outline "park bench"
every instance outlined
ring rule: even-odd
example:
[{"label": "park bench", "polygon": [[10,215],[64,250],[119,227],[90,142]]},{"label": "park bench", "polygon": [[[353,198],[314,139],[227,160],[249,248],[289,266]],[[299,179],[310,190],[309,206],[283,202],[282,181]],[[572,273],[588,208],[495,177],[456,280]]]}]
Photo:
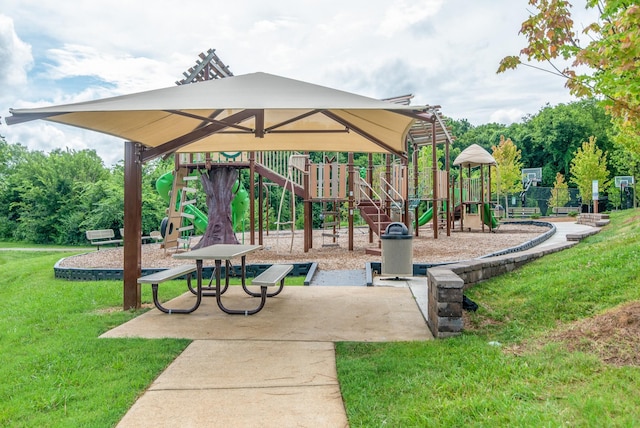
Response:
[{"label": "park bench", "polygon": [[527,218],[533,215],[539,215],[541,210],[537,207],[508,207],[508,216],[512,218]]},{"label": "park bench", "polygon": [[160,231],[151,231],[149,235],[149,238],[153,241],[157,243],[158,242],[163,241],[164,238],[163,237]]},{"label": "park bench", "polygon": [[[142,235],[141,238],[142,243],[149,242],[154,239],[153,237],[149,235],[149,236]],[[121,228],[119,229],[121,238],[124,239],[124,228]]]},{"label": "park bench", "polygon": [[104,229],[100,230],[86,230],[86,238],[90,241],[92,245],[96,245],[99,252],[100,245],[114,244],[118,246],[123,243],[123,239],[115,239],[115,234],[114,230],[110,229]]},{"label": "park bench", "polygon": [[567,215],[572,212],[579,213],[580,213],[581,209],[580,207],[552,207],[552,212],[557,215]]},{"label": "park bench", "polygon": [[190,288],[191,274],[197,270],[195,264],[190,264],[188,265],[183,265],[143,276],[137,279],[137,284],[151,284],[152,287],[153,299],[155,306],[161,311],[168,314],[175,313],[190,313],[198,307],[200,301],[198,301],[197,305],[189,309],[170,309],[163,306],[158,299],[158,288],[160,283],[186,276],[187,283]]}]

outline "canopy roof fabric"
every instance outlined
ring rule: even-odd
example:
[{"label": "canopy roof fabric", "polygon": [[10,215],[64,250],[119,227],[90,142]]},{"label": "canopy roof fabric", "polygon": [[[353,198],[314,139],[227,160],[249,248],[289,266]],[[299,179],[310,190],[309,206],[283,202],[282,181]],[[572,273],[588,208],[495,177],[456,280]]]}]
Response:
[{"label": "canopy roof fabric", "polygon": [[310,151],[389,152],[405,156],[407,132],[415,120],[435,121],[434,115],[419,107],[396,104],[304,82],[264,73],[254,73],[218,79],[81,103],[39,108],[11,110],[7,123],[12,124],[41,119],[97,131],[144,145],[143,160],[173,152],[240,151],[272,151],[287,150]]},{"label": "canopy roof fabric", "polygon": [[483,148],[476,144],[472,144],[461,152],[456,158],[453,163],[456,166],[471,167],[475,167],[483,165],[496,165],[495,158]]}]

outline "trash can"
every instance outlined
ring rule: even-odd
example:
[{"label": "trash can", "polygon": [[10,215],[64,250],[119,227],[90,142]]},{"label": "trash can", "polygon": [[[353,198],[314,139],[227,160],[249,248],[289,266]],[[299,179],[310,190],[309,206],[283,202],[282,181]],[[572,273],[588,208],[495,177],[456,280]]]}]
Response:
[{"label": "trash can", "polygon": [[406,225],[400,222],[394,222],[389,224],[381,236],[382,252],[381,275],[391,275],[396,277],[413,275],[413,262],[412,237]]}]

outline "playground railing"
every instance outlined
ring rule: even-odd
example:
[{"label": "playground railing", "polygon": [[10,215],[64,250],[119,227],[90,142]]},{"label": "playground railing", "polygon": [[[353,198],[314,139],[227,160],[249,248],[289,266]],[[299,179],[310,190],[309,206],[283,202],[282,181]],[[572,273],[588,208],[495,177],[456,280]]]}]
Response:
[{"label": "playground railing", "polygon": [[292,151],[271,151],[269,152],[258,152],[256,160],[265,167],[275,172],[284,177],[290,176],[291,181],[297,185],[303,186],[305,172],[303,167],[308,156]]},{"label": "playground railing", "polygon": [[378,226],[377,235],[381,236],[380,224],[380,220],[382,217],[382,199],[378,193],[363,179],[357,173],[355,176],[355,185],[356,191],[355,193],[356,205],[360,205],[363,199],[364,200],[369,203],[376,208],[377,212],[377,222],[376,222]]},{"label": "playground railing", "polygon": [[381,191],[386,198],[391,201],[392,208],[397,209],[403,209],[405,202],[405,198],[385,179],[383,175],[380,176],[381,187]]}]

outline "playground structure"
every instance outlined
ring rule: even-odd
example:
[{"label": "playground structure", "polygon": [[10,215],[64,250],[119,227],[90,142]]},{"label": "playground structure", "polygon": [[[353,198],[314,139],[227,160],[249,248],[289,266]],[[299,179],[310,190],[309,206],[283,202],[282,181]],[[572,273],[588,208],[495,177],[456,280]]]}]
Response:
[{"label": "playground structure", "polygon": [[[268,189],[274,185],[282,188],[276,223],[276,233],[289,229],[292,249],[296,222],[296,199],[303,204],[304,253],[313,248],[313,204],[321,204],[322,247],[340,245],[344,232],[340,225],[342,208],[346,208],[348,227],[346,233],[348,250],[353,251],[354,214],[357,210],[369,228],[369,242],[373,245],[365,250],[371,255],[381,255],[381,242],[373,240],[375,236],[380,237],[391,222],[402,221],[417,237],[422,226],[429,225],[436,240],[442,228],[449,235],[457,220],[461,230],[494,230],[500,225],[491,208],[490,193],[490,166],[496,163],[490,153],[476,145],[469,146],[453,163],[460,168],[460,183],[450,183],[449,149],[452,139],[437,107],[432,110],[438,119],[431,127],[420,121],[410,128],[407,138],[414,148],[410,161],[388,154],[384,155],[384,164],[374,164],[372,155],[368,154],[368,165],[362,169],[354,166],[354,153],[347,153],[347,163],[340,162],[341,153],[259,152],[205,152],[177,154],[175,172],[163,175],[158,182],[158,191],[169,203],[168,225],[165,246],[188,246],[190,233],[202,233],[207,227],[207,215],[193,206],[195,199],[188,196],[196,190],[185,183],[198,178],[197,172],[217,168],[249,169],[248,193],[239,182],[235,186],[231,207],[233,231],[249,212],[249,243],[263,244],[264,232],[268,233]],[[287,192],[290,196],[290,218],[283,218],[284,199]],[[421,154],[430,158],[430,165],[420,171],[418,158]],[[439,164],[437,151],[439,146],[444,148],[445,155]],[[417,208],[422,201],[427,202],[427,209],[420,213]],[[322,162],[311,162],[312,158],[320,158]]]},{"label": "playground structure", "polygon": [[[369,242],[374,244],[374,236],[380,237],[390,222],[401,221],[413,229],[418,236],[420,227],[433,221],[432,230],[437,240],[439,228],[445,226],[449,236],[453,219],[449,209],[449,148],[453,140],[437,106],[426,106],[435,119],[432,123],[417,120],[407,132],[407,142],[413,146],[412,161],[387,152],[384,165],[374,165],[373,158],[369,153],[366,171],[361,171],[353,165],[353,153],[348,153],[348,163],[340,163],[340,152],[321,153],[321,162],[313,163],[309,152],[201,152],[176,154],[174,172],[163,175],[157,182],[157,190],[168,204],[168,216],[161,227],[164,233],[164,248],[189,249],[191,234],[206,232],[209,217],[194,206],[196,188],[188,183],[198,178],[197,171],[229,167],[249,170],[249,195],[238,181],[239,191],[230,203],[234,232],[239,222],[249,211],[250,241],[254,245],[257,232],[258,243],[262,244],[267,219],[266,229],[268,234],[268,205],[265,201],[265,193],[271,185],[283,187],[276,222],[277,231],[287,228],[291,230],[291,252],[296,222],[295,199],[302,199],[304,206],[304,253],[313,248],[313,204],[321,204],[322,246],[338,246],[343,233],[340,227],[342,207],[346,206],[348,222],[348,250],[353,251],[354,211],[358,210],[369,227]],[[175,84],[181,85],[204,80],[224,78],[234,76],[211,49],[207,54],[200,54],[201,61],[184,73],[185,78]],[[422,149],[431,150],[432,170],[419,171],[418,156]],[[291,195],[290,219],[282,219],[285,192]],[[445,146],[445,170],[438,169],[437,152],[438,146]],[[410,105],[411,94],[383,100],[397,104]],[[431,206],[420,216],[418,210],[420,201],[425,201]],[[381,242],[377,241],[377,248],[367,248],[368,253],[380,255]],[[254,218],[257,188],[258,230]]]},{"label": "playground structure", "polygon": [[[409,217],[406,212],[408,208],[406,166],[389,162],[390,170],[381,174],[376,187],[373,183],[373,163],[368,166],[368,179],[363,179],[358,168],[353,163],[353,153],[348,154],[348,163],[339,163],[337,155],[321,154],[324,162],[312,163],[310,153],[282,152],[242,152],[229,157],[227,153],[211,152],[181,154],[176,157],[176,167],[174,172],[163,175],[157,182],[158,191],[169,203],[169,213],[164,246],[185,245],[191,232],[201,233],[207,226],[206,214],[195,207],[195,187],[189,182],[198,178],[197,170],[226,167],[249,170],[249,191],[243,190],[235,194],[231,206],[235,229],[248,211],[250,239],[253,244],[257,233],[257,243],[262,244],[268,207],[266,197],[267,182],[283,188],[276,224],[278,231],[288,229],[295,231],[296,217],[284,219],[281,214],[285,192],[293,193],[304,205],[304,252],[313,249],[312,204],[321,204],[323,246],[339,245],[339,241],[342,236],[340,210],[343,205],[347,206],[349,250],[353,250],[352,236],[354,210],[360,210],[361,216],[370,227],[371,243],[374,235],[379,236],[390,222],[397,220],[407,222]],[[254,230],[254,213],[258,213],[257,230]],[[422,223],[431,218],[431,214],[421,216]],[[289,212],[297,212],[294,205]],[[384,175],[392,177],[388,181]],[[260,208],[255,209],[256,202]]]},{"label": "playground structure", "polygon": [[[464,150],[460,154],[454,161],[454,165],[460,167],[459,180],[459,186],[454,193],[454,200],[459,201],[460,223],[460,230],[469,229],[480,229],[484,232],[485,224],[491,230],[496,229],[499,224],[492,211],[490,203],[491,187],[491,180],[490,167],[496,165],[495,159],[484,149],[476,144],[472,144]],[[468,171],[465,178],[464,170]],[[473,169],[477,170],[477,174],[474,173]]]}]

